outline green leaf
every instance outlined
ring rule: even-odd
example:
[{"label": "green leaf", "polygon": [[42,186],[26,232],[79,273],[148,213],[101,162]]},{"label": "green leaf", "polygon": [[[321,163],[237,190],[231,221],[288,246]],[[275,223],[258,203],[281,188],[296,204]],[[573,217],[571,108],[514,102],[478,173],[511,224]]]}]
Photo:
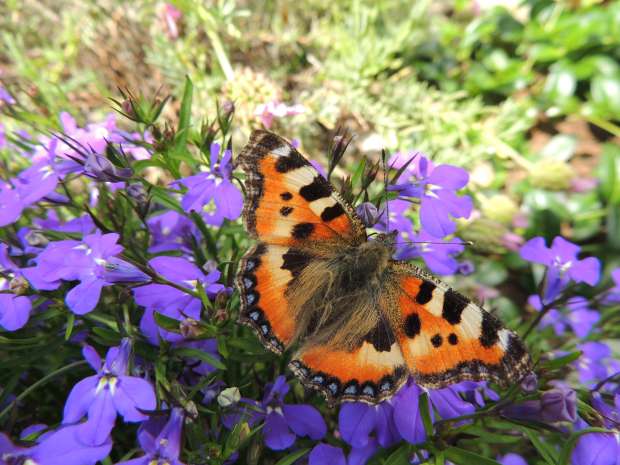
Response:
[{"label": "green leaf", "polygon": [[71,312],[68,315],[65,333],[65,341],[69,340],[72,334],[74,328],[75,318],[75,314]]},{"label": "green leaf", "polygon": [[531,429],[522,427],[521,429],[528,437],[531,443],[532,443],[546,463],[550,465],[556,465],[555,456],[556,456],[556,452],[552,446],[545,442],[543,442],[538,432]]},{"label": "green leaf", "polygon": [[191,112],[193,93],[193,84],[189,76],[186,76],[185,83],[179,116],[179,120],[176,137],[175,146],[176,150],[186,150],[187,139],[191,121]]},{"label": "green leaf", "polygon": [[568,440],[564,444],[558,458],[558,465],[570,465],[571,454],[576,444],[580,437],[586,434],[591,433],[606,433],[613,434],[613,432],[602,428],[592,427],[576,432],[572,433]]},{"label": "green leaf", "polygon": [[222,370],[226,370],[226,366],[220,361],[212,355],[207,352],[198,349],[190,348],[182,348],[174,350],[174,354],[183,357],[196,358],[218,369]]},{"label": "green leaf", "polygon": [[550,73],[547,77],[543,91],[547,98],[552,102],[559,105],[563,104],[566,101],[574,94],[577,83],[576,77],[572,71],[565,67],[553,66]]},{"label": "green leaf", "polygon": [[540,154],[543,157],[549,158],[561,161],[566,161],[570,159],[574,153],[577,145],[577,141],[575,136],[563,134],[559,134],[551,138],[547,144],[543,148]]},{"label": "green leaf", "polygon": [[555,370],[563,367],[569,364],[580,357],[582,353],[581,351],[576,351],[566,355],[550,360],[541,363],[541,368],[549,370]]},{"label": "green leaf", "polygon": [[409,463],[410,455],[410,447],[407,445],[403,445],[391,453],[383,463],[383,465],[399,465]]},{"label": "green leaf", "polygon": [[616,119],[620,119],[620,76],[597,76],[591,80],[591,92],[592,102],[597,113],[603,118]]},{"label": "green leaf", "polygon": [[180,333],[180,327],[179,329],[180,321],[170,317],[158,312],[154,312],[154,318],[157,325],[162,328],[168,331],[176,333]]},{"label": "green leaf", "polygon": [[458,465],[501,465],[500,463],[493,459],[456,447],[450,447],[445,450],[445,457],[449,460],[453,462]]},{"label": "green leaf", "polygon": [[620,203],[620,147],[614,144],[603,144],[601,158],[597,172],[600,182],[600,191],[606,200],[612,205]]},{"label": "green leaf", "polygon": [[295,452],[288,455],[277,462],[276,465],[290,465],[297,461],[299,459],[307,454],[310,450],[311,449],[307,448]]},{"label": "green leaf", "polygon": [[430,438],[433,434],[433,424],[430,413],[430,405],[428,397],[428,393],[424,392],[419,397],[419,404],[420,412],[426,435]]}]

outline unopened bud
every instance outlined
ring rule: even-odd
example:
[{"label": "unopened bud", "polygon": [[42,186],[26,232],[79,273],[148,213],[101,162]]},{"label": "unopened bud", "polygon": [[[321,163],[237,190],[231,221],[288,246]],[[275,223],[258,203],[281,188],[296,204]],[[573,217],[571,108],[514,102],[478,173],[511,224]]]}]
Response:
[{"label": "unopened bud", "polygon": [[511,224],[513,218],[518,211],[518,206],[511,198],[503,194],[499,194],[490,197],[483,202],[481,209],[485,217],[506,225]]},{"label": "unopened bud", "polygon": [[190,318],[186,318],[180,321],[179,328],[180,332],[183,337],[188,338],[197,338],[200,334],[200,330],[199,323],[197,320]]},{"label": "unopened bud", "polygon": [[230,387],[221,391],[217,397],[217,401],[221,408],[226,408],[235,405],[240,401],[241,397],[240,392],[238,387]]},{"label": "unopened bud", "polygon": [[565,162],[557,160],[545,158],[538,161],[531,170],[530,175],[533,186],[549,190],[565,190],[571,188],[571,183],[574,177],[574,170]]},{"label": "unopened bud", "polygon": [[357,207],[356,211],[358,215],[366,227],[372,227],[377,223],[379,216],[378,210],[375,205],[369,202],[364,202]]},{"label": "unopened bud", "polygon": [[20,276],[17,276],[10,280],[9,285],[9,290],[16,295],[22,295],[26,293],[29,289],[29,285],[28,281],[24,278]]}]

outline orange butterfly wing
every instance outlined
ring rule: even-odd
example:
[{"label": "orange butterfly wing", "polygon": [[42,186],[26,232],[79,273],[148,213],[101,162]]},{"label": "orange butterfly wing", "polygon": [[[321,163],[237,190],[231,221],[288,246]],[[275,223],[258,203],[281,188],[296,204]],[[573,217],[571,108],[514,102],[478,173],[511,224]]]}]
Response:
[{"label": "orange butterfly wing", "polygon": [[452,383],[464,380],[489,380],[504,385],[518,381],[531,370],[531,360],[522,342],[515,333],[503,327],[498,319],[443,283],[413,266],[403,262],[395,262],[397,287],[395,298],[399,316],[394,325],[394,331],[410,373],[418,384],[431,388],[440,388]]}]

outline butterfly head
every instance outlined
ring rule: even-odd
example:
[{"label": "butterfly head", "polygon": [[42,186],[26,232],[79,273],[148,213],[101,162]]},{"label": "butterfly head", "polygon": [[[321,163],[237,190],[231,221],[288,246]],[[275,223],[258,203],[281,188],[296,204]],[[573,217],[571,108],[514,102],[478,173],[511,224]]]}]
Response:
[{"label": "butterfly head", "polygon": [[396,239],[398,235],[398,230],[394,230],[389,233],[381,233],[376,235],[375,241],[381,244],[392,252],[395,252],[395,247]]}]

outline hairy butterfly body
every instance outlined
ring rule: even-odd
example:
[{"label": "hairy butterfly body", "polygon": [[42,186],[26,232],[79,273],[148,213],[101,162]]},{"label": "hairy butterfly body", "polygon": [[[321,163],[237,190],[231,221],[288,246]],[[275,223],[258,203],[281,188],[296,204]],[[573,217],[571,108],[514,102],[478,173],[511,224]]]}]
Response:
[{"label": "hairy butterfly body", "polygon": [[429,274],[407,263],[393,260],[393,236],[383,235],[368,241],[364,226],[352,207],[341,198],[330,184],[295,148],[278,136],[266,131],[255,131],[236,162],[246,173],[246,195],[243,216],[247,231],[259,242],[242,258],[236,281],[241,297],[240,322],[252,327],[265,347],[279,354],[289,347],[296,348],[290,367],[305,385],[323,392],[330,403],[347,400],[375,403],[391,397],[410,376],[421,386],[438,388],[463,380],[489,380],[504,384],[518,381],[530,370],[531,362],[522,342],[489,313]]}]

